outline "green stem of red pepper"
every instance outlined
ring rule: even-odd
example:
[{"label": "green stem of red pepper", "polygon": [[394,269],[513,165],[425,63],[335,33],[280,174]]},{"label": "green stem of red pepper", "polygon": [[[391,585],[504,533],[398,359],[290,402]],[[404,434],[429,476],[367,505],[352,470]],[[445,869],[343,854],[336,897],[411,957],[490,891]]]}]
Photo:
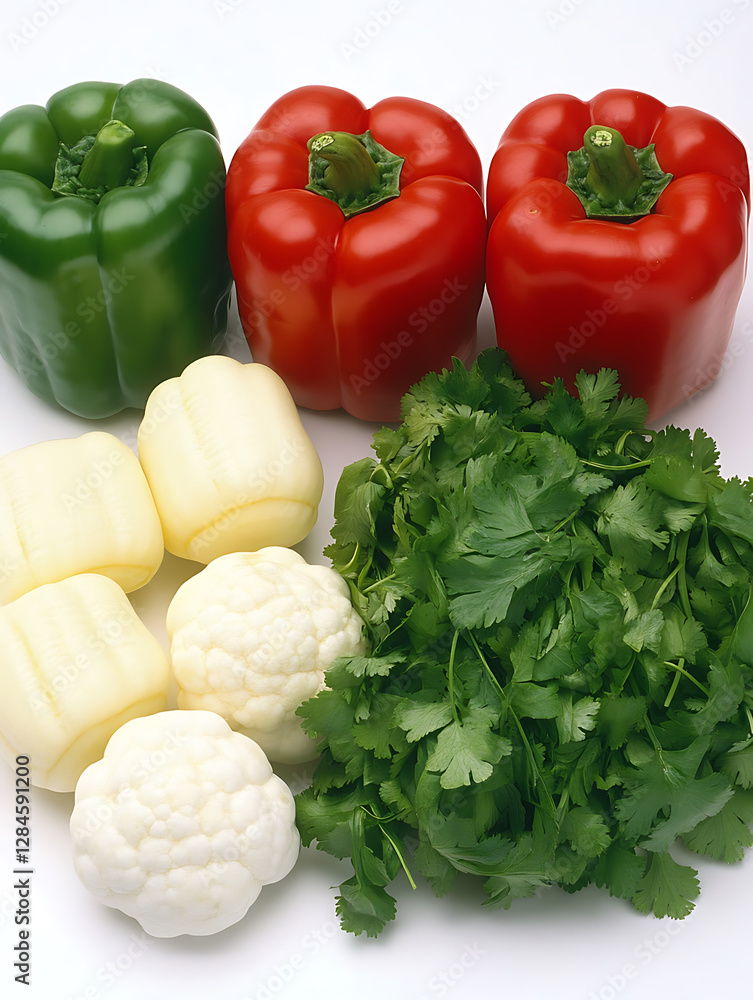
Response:
[{"label": "green stem of red pepper", "polygon": [[662,192],[672,179],[672,175],[664,172],[658,162],[653,144],[640,149],[628,145],[616,129],[601,125],[594,125],[585,131],[583,148],[568,153],[568,173],[567,184],[578,196],[589,218],[603,218],[624,222],[631,222],[650,213]]},{"label": "green stem of red pepper", "polygon": [[338,131],[315,134],[308,142],[309,158],[309,182],[306,189],[336,202],[346,217],[368,210],[399,195],[399,178],[404,159],[391,152],[374,140],[369,131],[359,135]]},{"label": "green stem of red pepper", "polygon": [[133,166],[133,153],[136,137],[134,131],[118,120],[111,120],[100,129],[95,138],[94,144],[84,157],[79,174],[81,185],[86,188],[95,188],[104,187],[107,191],[124,185]]},{"label": "green stem of red pepper", "polygon": [[644,179],[634,153],[617,130],[602,126],[591,126],[584,135],[584,147],[590,157],[590,166],[585,180],[592,190],[597,195],[604,206],[614,206],[623,203],[632,203]]}]

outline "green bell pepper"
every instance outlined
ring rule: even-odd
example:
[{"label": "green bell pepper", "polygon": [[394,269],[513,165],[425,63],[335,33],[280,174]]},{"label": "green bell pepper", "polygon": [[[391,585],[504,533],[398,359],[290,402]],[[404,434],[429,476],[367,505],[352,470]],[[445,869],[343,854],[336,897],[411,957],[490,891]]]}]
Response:
[{"label": "green bell pepper", "polygon": [[180,374],[191,361],[219,350],[226,332],[232,278],[227,257],[224,199],[225,167],[214,124],[201,106],[174,85],[143,78],[124,85],[86,81],[55,93],[45,106],[23,105],[0,117],[0,354],[35,394],[87,419],[109,416],[127,407],[143,408],[150,391],[163,380]]}]

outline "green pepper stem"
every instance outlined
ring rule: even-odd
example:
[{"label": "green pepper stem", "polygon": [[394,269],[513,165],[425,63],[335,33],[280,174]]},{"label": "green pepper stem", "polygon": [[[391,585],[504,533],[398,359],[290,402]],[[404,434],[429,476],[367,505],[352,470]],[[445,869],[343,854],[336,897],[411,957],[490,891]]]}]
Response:
[{"label": "green pepper stem", "polygon": [[350,199],[369,194],[377,190],[380,180],[380,171],[359,137],[350,133],[336,131],[317,134],[309,140],[308,147],[311,152],[327,163],[322,178],[324,185],[338,198],[344,197]]},{"label": "green pepper stem", "polygon": [[584,133],[584,147],[590,159],[590,164],[586,177],[586,184],[599,198],[603,205],[628,204],[632,202],[643,182],[644,176],[633,151],[625,142],[621,134],[615,129],[594,124]]},{"label": "green pepper stem", "polygon": [[98,188],[103,187],[108,190],[121,186],[126,182],[133,165],[133,152],[136,137],[134,132],[120,121],[110,120],[99,130],[93,146],[85,155],[80,169],[79,178],[82,188]]}]

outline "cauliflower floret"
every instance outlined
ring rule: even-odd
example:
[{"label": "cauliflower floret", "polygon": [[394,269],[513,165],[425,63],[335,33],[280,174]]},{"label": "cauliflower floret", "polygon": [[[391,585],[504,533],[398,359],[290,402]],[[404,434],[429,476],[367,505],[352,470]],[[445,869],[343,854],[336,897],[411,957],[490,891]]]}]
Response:
[{"label": "cauliflower floret", "polygon": [[347,584],[332,567],[309,564],[293,549],[270,546],[254,552],[232,553],[217,558],[178,589],[167,611],[167,631],[170,639],[172,668],[178,684],[178,708],[211,710],[224,717],[231,726],[256,741],[271,760],[284,764],[302,763],[316,757],[316,744],[304,731],[295,709],[325,687],[324,673],[335,658],[365,652],[362,622],[351,602]]},{"label": "cauliflower floret", "polygon": [[154,937],[213,934],[242,919],[265,885],[281,880],[293,868],[300,850],[293,795],[282,779],[275,775],[261,748],[245,736],[235,732],[216,713],[175,710],[135,719],[123,725],[110,739],[103,758],[88,767],[78,781],[70,824],[75,870],[85,887],[102,902],[135,918]]}]

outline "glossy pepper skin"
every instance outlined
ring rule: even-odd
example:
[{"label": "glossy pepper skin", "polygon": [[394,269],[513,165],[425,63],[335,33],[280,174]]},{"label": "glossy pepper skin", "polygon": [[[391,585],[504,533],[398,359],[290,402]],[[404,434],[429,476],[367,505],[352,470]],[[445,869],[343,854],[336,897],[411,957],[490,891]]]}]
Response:
[{"label": "glossy pepper skin", "polygon": [[[188,95],[168,83],[143,78],[125,85],[86,81],[55,93],[44,106],[25,104],[0,119],[0,354],[37,396],[86,418],[106,417],[128,407],[142,408],[155,384],[180,373],[192,360],[218,350],[225,335],[232,278],[227,257],[224,200],[225,167],[214,125],[205,111]],[[145,173],[139,186],[121,186],[118,177],[98,202],[52,191],[59,153],[113,120],[131,128],[134,147],[146,149]]]},{"label": "glossy pepper skin", "polygon": [[[235,280],[241,321],[254,359],[265,363],[282,376],[298,405],[318,410],[344,409],[357,418],[379,422],[399,419],[400,396],[426,373],[449,364],[453,355],[467,359],[475,348],[477,316],[483,293],[486,225],[482,196],[482,168],[477,151],[457,121],[434,106],[410,98],[390,97],[368,109],[350,93],[326,86],[308,86],[289,92],[270,107],[235,153],[229,168],[226,190],[229,254]],[[309,139],[333,129],[357,137],[368,131],[373,139],[404,160],[397,196],[348,219],[335,201],[306,189],[309,178]]]},{"label": "glossy pepper skin", "polygon": [[[656,419],[713,380],[720,371],[745,278],[750,186],[746,154],[741,142],[719,120],[689,107],[669,107],[648,95],[626,90],[607,90],[586,103],[568,95],[552,95],[530,103],[509,123],[489,168],[486,203],[490,222],[487,252],[487,286],[493,310],[497,340],[534,394],[540,394],[541,384],[561,376],[570,389],[579,370],[593,372],[604,366],[618,370],[623,393],[647,399],[650,419]],[[652,144],[661,169],[673,176],[649,213],[631,222],[589,217],[576,194],[566,184],[569,152],[583,148],[586,131],[597,124],[619,130],[628,145],[641,149]]]}]

